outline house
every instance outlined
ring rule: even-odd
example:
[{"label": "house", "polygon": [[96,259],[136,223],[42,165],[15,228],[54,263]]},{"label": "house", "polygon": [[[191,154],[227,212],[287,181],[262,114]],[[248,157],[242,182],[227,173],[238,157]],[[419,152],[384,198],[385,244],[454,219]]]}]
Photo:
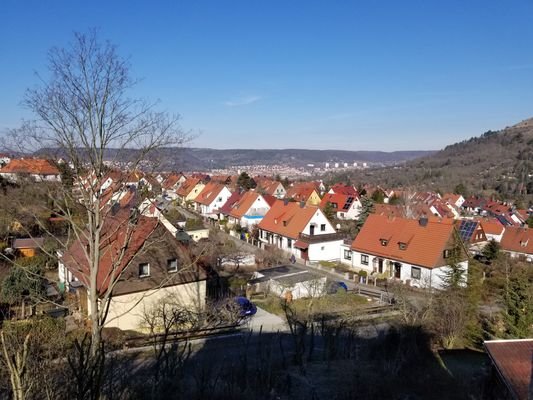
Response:
[{"label": "house", "polygon": [[335,212],[336,219],[349,220],[357,219],[362,209],[362,205],[358,196],[346,195],[347,194],[326,193],[323,198],[319,206],[322,210],[329,204]]},{"label": "house", "polygon": [[0,153],[0,168],[8,164],[11,160],[11,156],[5,153]]},{"label": "house", "polygon": [[335,260],[339,258],[340,246],[343,241],[343,235],[338,233],[323,213],[318,207],[308,206],[302,202],[291,202],[286,199],[276,201],[258,225],[260,242],[265,246],[274,246],[286,251],[306,261]]},{"label": "house", "polygon": [[526,227],[506,227],[500,243],[501,250],[509,254],[513,258],[524,257],[528,262],[533,262],[533,229]]},{"label": "house", "polygon": [[497,219],[485,219],[481,220],[481,224],[488,240],[494,240],[499,243],[501,240],[505,231],[505,226],[500,223]]},{"label": "house", "polygon": [[167,176],[161,183],[161,186],[167,196],[173,199],[177,199],[178,196],[176,192],[184,181],[185,182],[187,178],[182,173],[177,173],[173,172]]},{"label": "house", "polygon": [[328,192],[330,194],[339,194],[351,196],[356,197],[354,196],[359,196],[357,189],[355,187],[341,183],[337,183],[330,188]]},{"label": "house", "polygon": [[0,176],[11,181],[15,181],[24,176],[28,176],[36,182],[61,182],[61,175],[59,170],[50,160],[31,158],[25,159],[21,159],[11,159],[9,163],[0,169]]},{"label": "house", "polygon": [[497,399],[520,400],[528,400],[533,398],[532,373],[533,343],[533,339],[516,339],[512,340],[493,340],[484,342],[484,347],[491,361],[493,373],[487,385],[490,389],[490,398]]},{"label": "house", "polygon": [[229,217],[230,213],[235,205],[239,202],[243,195],[244,194],[238,191],[234,191],[223,206],[219,208],[218,213],[219,211],[219,219],[222,220],[227,220]]},{"label": "house", "polygon": [[[108,216],[104,222],[101,238],[99,268],[96,284],[100,298],[108,294],[112,294],[106,327],[115,327],[125,330],[142,330],[143,310],[148,309],[162,299],[170,296],[186,307],[201,309],[205,306],[206,286],[206,274],[193,263],[187,253],[188,249],[177,240],[157,219],[139,215],[134,220],[120,210],[117,214]],[[85,251],[86,241],[82,238],[75,241],[59,259],[59,280],[66,290],[76,293],[80,303],[80,311],[87,316],[91,311],[91,304],[89,298],[89,266]],[[113,274],[119,278],[114,280],[110,278]]]},{"label": "house", "polygon": [[202,216],[215,219],[219,219],[218,213],[220,208],[225,204],[230,197],[232,193],[225,185],[211,181],[206,184],[201,192],[195,197],[194,201],[196,205],[195,209],[202,214]]},{"label": "house", "polygon": [[462,220],[455,220],[455,226],[457,231],[466,248],[468,249],[471,254],[476,255],[482,254],[482,252],[487,243],[488,240],[482,225],[480,221],[474,220],[464,219]]},{"label": "house", "polygon": [[187,205],[189,201],[192,204],[195,197],[202,191],[205,186],[198,178],[193,177],[189,177],[183,182],[179,188],[176,193],[178,202],[183,205]]},{"label": "house", "polygon": [[288,189],[287,192],[286,197],[294,200],[298,202],[304,202],[310,206],[318,206],[321,201],[320,197],[312,182],[311,184],[305,183],[299,183],[301,184],[296,184]]},{"label": "house", "polygon": [[282,183],[274,180],[259,177],[255,177],[254,179],[257,185],[256,189],[259,193],[263,194],[267,194],[275,197],[281,199],[286,197],[287,192]]},{"label": "house", "polygon": [[34,257],[43,248],[44,242],[44,238],[41,237],[37,238],[19,238],[14,240],[13,243],[12,248],[18,252],[21,256],[26,257]]},{"label": "house", "polygon": [[464,270],[466,279],[468,264],[466,252],[458,236],[454,225],[448,221],[429,220],[423,217],[418,220],[395,217],[391,218],[382,215],[370,214],[351,246],[352,255],[345,254],[343,258],[350,257],[349,261],[354,269],[366,271],[370,274],[378,274],[384,278],[398,280],[416,287],[443,288],[445,274],[450,270],[450,263],[454,262]]},{"label": "house", "polygon": [[[253,225],[257,225],[263,218],[270,209],[271,205],[276,201],[274,197],[266,195],[264,196],[256,192],[249,191],[242,194],[241,198],[232,205],[228,214],[230,224],[235,225],[239,225],[245,228],[249,228]],[[269,198],[270,202],[265,198],[265,197]]]},{"label": "house", "polygon": [[463,205],[465,201],[465,198],[461,195],[459,194],[447,193],[442,196],[442,200],[447,203],[448,203],[453,207],[457,209],[460,209]]},{"label": "house", "polygon": [[247,284],[247,293],[251,295],[260,293],[265,294],[272,294],[289,300],[311,297],[318,297],[324,294],[326,290],[327,278],[315,272],[290,265],[283,265],[272,268],[265,269],[255,272]]}]

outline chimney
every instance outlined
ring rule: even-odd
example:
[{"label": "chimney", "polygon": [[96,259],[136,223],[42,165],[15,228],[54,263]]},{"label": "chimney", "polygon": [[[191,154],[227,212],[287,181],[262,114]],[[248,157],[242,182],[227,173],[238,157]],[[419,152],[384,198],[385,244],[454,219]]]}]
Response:
[{"label": "chimney", "polygon": [[419,218],[419,225],[423,227],[426,227],[428,223],[428,218],[425,216],[423,216]]},{"label": "chimney", "polygon": [[286,197],[284,200],[283,198],[284,205],[287,206],[289,201]]},{"label": "chimney", "polygon": [[304,201],[300,201],[300,208],[304,208],[305,206],[305,202]]}]

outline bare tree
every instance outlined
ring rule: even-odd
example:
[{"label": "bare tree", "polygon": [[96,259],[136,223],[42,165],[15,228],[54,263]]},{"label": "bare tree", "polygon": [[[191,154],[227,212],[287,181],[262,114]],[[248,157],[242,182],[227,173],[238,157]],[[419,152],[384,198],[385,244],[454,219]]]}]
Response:
[{"label": "bare tree", "polygon": [[[114,257],[112,269],[106,278],[108,283],[105,287],[98,286],[102,243],[106,240],[103,229],[112,209],[105,204],[106,193],[101,190],[101,182],[108,169],[108,160],[113,165],[125,166],[131,171],[136,171],[157,159],[159,148],[181,145],[189,136],[181,131],[177,117],[154,111],[155,104],[130,97],[129,92],[137,82],[130,77],[129,62],[118,54],[116,45],[99,41],[94,31],[87,34],[75,34],[73,42],[67,48],[51,48],[48,57],[48,78],[41,78],[38,86],[27,91],[23,104],[36,115],[35,121],[26,121],[21,128],[12,132],[12,137],[19,143],[27,143],[36,148],[53,149],[69,163],[77,179],[76,196],[67,188],[61,192],[62,200],[56,206],[70,226],[70,237],[60,243],[66,249],[73,240],[83,241],[83,263],[89,266],[85,274],[90,310],[91,334],[90,347],[92,356],[97,357],[102,345],[102,330],[105,324],[114,288],[124,270],[120,267],[136,224],[130,224],[119,246],[122,250]],[[76,204],[81,204],[83,216],[81,223],[72,210]],[[122,185],[115,188],[123,191],[128,190]]]}]

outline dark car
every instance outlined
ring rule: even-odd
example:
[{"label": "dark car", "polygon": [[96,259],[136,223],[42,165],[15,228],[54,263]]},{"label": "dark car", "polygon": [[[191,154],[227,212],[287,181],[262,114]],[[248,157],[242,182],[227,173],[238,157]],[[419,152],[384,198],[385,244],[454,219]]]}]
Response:
[{"label": "dark car", "polygon": [[241,296],[239,296],[234,298],[234,299],[236,303],[239,307],[239,316],[242,317],[248,317],[256,314],[257,310],[257,308],[250,300],[245,297]]}]

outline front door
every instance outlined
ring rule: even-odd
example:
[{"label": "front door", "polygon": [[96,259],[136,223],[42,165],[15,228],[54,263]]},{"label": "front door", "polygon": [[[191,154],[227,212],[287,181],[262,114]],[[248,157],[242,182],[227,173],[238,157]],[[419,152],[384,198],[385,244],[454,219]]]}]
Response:
[{"label": "front door", "polygon": [[312,225],[310,227],[310,234],[311,236],[314,235],[315,227],[316,226]]}]

